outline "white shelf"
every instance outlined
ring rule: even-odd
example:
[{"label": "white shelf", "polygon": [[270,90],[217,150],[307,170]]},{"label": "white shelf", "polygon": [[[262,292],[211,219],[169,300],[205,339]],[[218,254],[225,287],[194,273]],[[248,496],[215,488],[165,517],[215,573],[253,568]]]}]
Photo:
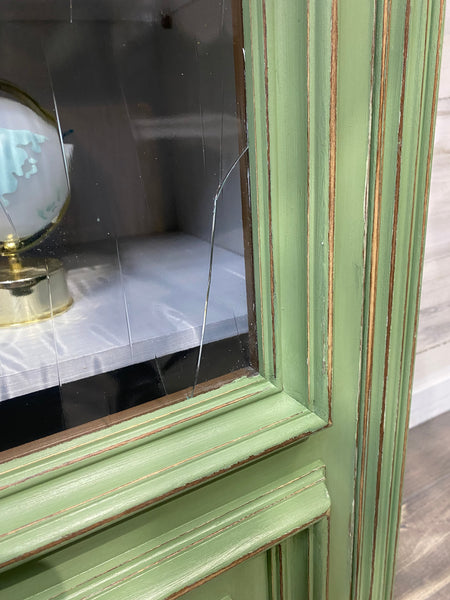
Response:
[{"label": "white shelf", "polygon": [[[199,345],[208,275],[210,245],[190,235],[175,233],[142,238],[102,242],[83,247],[63,259],[74,304],[67,312],[45,322],[0,329],[0,400],[5,399],[102,373]],[[214,253],[214,263],[205,344],[248,331],[244,257],[216,246]]]}]

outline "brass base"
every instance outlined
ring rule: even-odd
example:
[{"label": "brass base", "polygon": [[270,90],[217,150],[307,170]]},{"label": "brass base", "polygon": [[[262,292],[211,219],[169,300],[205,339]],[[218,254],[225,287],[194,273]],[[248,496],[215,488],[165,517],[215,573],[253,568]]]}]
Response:
[{"label": "brass base", "polygon": [[68,290],[63,266],[60,260],[54,259],[22,258],[13,257],[0,264],[0,327],[32,323],[46,319],[63,312],[71,306],[73,301]]}]

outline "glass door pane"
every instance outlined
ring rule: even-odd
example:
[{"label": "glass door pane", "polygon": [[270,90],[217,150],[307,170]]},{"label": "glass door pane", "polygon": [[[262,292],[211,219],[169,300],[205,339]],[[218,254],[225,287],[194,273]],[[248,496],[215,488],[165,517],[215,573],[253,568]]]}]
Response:
[{"label": "glass door pane", "polygon": [[0,238],[1,245],[0,314],[0,395],[1,449],[9,448],[93,421],[153,401],[147,408],[161,405],[160,399],[172,394],[169,402],[199,393],[202,382],[257,369],[255,336],[241,7],[235,0],[189,0],[119,2],[115,0],[74,0],[65,3],[48,0],[4,0],[0,6]]}]

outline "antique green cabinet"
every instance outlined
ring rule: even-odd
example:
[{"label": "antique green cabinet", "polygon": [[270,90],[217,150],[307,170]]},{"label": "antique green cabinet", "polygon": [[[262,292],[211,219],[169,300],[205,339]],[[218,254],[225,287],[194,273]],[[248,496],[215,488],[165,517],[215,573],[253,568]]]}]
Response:
[{"label": "antique green cabinet", "polygon": [[293,598],[378,600],[391,595],[417,318],[445,0],[243,0],[243,16],[259,370],[189,398],[1,463],[0,481],[0,588],[4,600],[85,599],[143,600],[175,598],[221,600]]}]

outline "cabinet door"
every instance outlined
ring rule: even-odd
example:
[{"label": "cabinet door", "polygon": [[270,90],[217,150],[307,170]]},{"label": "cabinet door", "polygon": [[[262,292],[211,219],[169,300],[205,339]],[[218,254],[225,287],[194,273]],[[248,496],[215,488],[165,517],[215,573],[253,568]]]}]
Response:
[{"label": "cabinet door", "polygon": [[444,0],[358,1],[246,0],[242,4],[246,67],[246,85],[258,350],[258,375],[240,378],[166,406],[4,462],[0,482],[2,529],[0,540],[1,584],[8,599],[40,598],[194,599],[289,598],[389,598],[392,582],[416,328],[437,92]]}]

